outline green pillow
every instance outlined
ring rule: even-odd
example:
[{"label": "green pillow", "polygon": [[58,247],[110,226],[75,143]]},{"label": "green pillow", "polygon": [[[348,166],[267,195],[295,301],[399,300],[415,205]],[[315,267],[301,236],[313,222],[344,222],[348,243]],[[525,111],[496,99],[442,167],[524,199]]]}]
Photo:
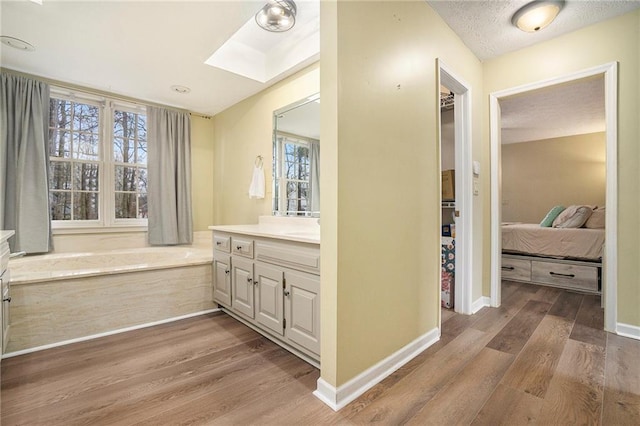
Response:
[{"label": "green pillow", "polygon": [[565,210],[565,206],[557,205],[559,206],[555,206],[549,211],[540,224],[541,227],[551,227],[555,219]]}]

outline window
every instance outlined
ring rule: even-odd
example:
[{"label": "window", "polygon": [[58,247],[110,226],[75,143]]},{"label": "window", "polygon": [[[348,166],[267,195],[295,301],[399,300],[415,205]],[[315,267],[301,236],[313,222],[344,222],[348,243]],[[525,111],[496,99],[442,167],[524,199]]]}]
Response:
[{"label": "window", "polygon": [[276,152],[274,156],[277,173],[274,182],[274,214],[294,216],[303,216],[310,215],[309,190],[310,169],[309,148],[307,141],[291,135],[277,134]]},{"label": "window", "polygon": [[147,180],[147,167],[146,117],[144,108],[119,103],[78,93],[66,94],[52,90],[50,105],[49,138],[50,171],[49,178],[51,215],[54,228],[85,227],[146,226],[147,208],[146,196]]},{"label": "window", "polygon": [[121,110],[115,110],[113,124],[113,144],[115,205],[115,219],[134,218],[147,218],[147,169],[146,116],[133,112]]}]

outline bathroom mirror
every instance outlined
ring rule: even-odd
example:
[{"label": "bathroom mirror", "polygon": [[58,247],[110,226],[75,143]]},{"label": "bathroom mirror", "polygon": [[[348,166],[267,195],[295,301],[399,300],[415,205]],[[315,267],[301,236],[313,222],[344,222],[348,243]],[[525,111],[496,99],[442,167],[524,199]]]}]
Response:
[{"label": "bathroom mirror", "polygon": [[314,94],[299,101],[274,111],[273,122],[273,215],[284,216],[298,216],[319,217],[320,211],[320,193],[319,178],[320,156],[320,101],[319,94]]}]

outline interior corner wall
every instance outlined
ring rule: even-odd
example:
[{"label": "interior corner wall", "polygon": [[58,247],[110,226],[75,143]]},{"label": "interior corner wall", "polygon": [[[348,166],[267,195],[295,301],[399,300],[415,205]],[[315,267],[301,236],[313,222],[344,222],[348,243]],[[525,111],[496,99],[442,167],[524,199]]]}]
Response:
[{"label": "interior corner wall", "polygon": [[539,223],[553,206],[560,205],[567,206],[575,204],[604,206],[606,189],[606,149],[605,132],[587,134],[518,143],[506,144],[501,146],[502,186],[502,221],[509,222]]},{"label": "interior corner wall", "polygon": [[[337,234],[332,249],[334,254],[326,257],[325,208],[327,204],[323,198],[322,240],[323,346],[330,338],[335,340],[335,357],[328,359],[322,354],[322,378],[337,388],[439,326],[440,304],[440,153],[438,137],[439,92],[436,59],[440,58],[455,73],[473,87],[473,109],[481,110],[482,65],[479,61],[425,1],[386,1],[375,2],[322,2],[321,9],[336,8],[331,23],[322,20],[322,69],[333,67],[331,87],[322,87],[323,105],[327,90],[334,91],[335,105],[330,106],[335,115],[337,152],[329,158],[323,156],[322,174],[331,169],[336,177],[337,198],[330,225]],[[473,121],[472,140],[480,144],[481,120]],[[329,302],[334,310],[332,318],[323,311]],[[335,295],[335,300],[329,300],[323,295],[326,290]],[[336,271],[334,276],[325,276],[325,270]],[[481,283],[477,282],[477,293],[481,294]],[[325,334],[326,325],[333,328]]]},{"label": "interior corner wall", "polygon": [[191,155],[192,191],[193,231],[206,231],[210,225],[214,224],[213,207],[213,199],[214,195],[213,182],[213,166],[214,130],[212,118],[192,114],[191,119]]},{"label": "interior corner wall", "polygon": [[[639,87],[640,63],[640,9],[615,18],[596,24],[533,46],[486,61],[483,67],[485,98],[491,93],[579,71],[612,62],[618,62],[618,183],[618,221],[617,250],[618,254],[617,305],[618,322],[640,328],[640,280],[640,265],[637,248],[640,244],[640,224],[637,219],[640,206],[640,123]],[[485,258],[484,295],[490,295],[490,287],[488,278],[490,261],[490,239],[486,239],[484,246]],[[483,157],[488,157],[490,150],[489,125],[484,128]],[[491,229],[490,216],[490,206],[484,205],[484,228],[487,236]],[[484,122],[489,124],[489,110],[485,108]],[[484,186],[484,191],[489,191],[488,181]]]},{"label": "interior corner wall", "polygon": [[[273,193],[272,188],[273,140],[272,135],[273,111],[320,92],[320,78],[319,63],[316,62],[273,86],[236,104],[213,117],[214,158],[213,163],[213,222],[209,225],[246,224],[257,223],[259,215],[271,215]],[[265,199],[249,199],[248,191],[257,155],[262,155],[265,178]]]}]

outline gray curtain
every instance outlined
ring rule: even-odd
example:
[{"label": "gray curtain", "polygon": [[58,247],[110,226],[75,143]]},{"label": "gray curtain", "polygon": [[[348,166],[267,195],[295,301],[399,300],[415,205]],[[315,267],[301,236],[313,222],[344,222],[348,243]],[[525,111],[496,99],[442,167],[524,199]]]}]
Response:
[{"label": "gray curtain", "polygon": [[15,234],[9,241],[11,251],[24,251],[28,253],[43,253],[51,250],[51,227],[49,201],[48,174],[49,162],[48,147],[49,99],[49,85],[32,79],[1,72],[0,111],[0,229],[15,230]]},{"label": "gray curtain", "polygon": [[190,117],[188,113],[150,106],[147,109],[148,141],[148,236],[150,245],[163,245],[190,244],[193,240],[191,199],[190,128]]},{"label": "gray curtain", "polygon": [[319,141],[312,141],[309,143],[310,179],[311,205],[311,210],[314,215],[319,215],[320,209],[320,146]]}]

